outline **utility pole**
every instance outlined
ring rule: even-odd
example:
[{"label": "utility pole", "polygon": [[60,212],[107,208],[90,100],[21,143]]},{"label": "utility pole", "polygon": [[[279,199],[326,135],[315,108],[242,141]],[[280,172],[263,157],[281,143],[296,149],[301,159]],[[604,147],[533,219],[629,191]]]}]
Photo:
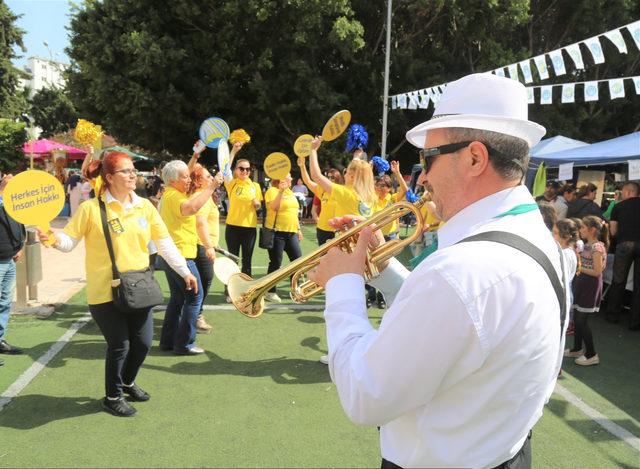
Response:
[{"label": "utility pole", "polygon": [[387,0],[386,38],[385,55],[384,89],[383,98],[382,134],[381,151],[381,156],[386,159],[387,157],[386,151],[387,137],[388,102],[389,98],[388,94],[389,82],[390,54],[391,30],[392,8],[392,0]]}]

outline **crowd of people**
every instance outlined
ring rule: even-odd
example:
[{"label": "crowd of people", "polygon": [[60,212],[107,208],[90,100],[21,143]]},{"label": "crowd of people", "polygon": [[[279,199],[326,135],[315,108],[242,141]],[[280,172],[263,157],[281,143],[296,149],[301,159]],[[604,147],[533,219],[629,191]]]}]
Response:
[{"label": "crowd of people", "polygon": [[[579,365],[597,365],[600,360],[587,318],[601,309],[607,253],[616,251],[605,317],[614,323],[619,320],[629,266],[640,257],[640,187],[634,181],[622,185],[619,199],[607,214],[595,202],[597,186],[551,183],[536,203],[522,182],[531,147],[541,139],[546,129],[527,119],[526,91],[520,82],[479,73],[449,84],[431,119],[407,132],[407,140],[420,149],[422,172],[418,181],[429,201],[424,204],[425,232],[411,272],[394,259],[380,266],[381,275],[366,284],[363,276],[368,249],[399,237],[399,223],[361,230],[354,252],[331,249],[308,276],[327,290],[325,315],[329,354],[319,359],[328,366],[346,413],[356,422],[379,426],[383,467],[432,466],[530,467],[532,429],[551,393],[564,355]],[[302,256],[300,217],[310,215],[316,222],[316,241],[319,246],[334,238],[337,230],[411,196],[398,163],[366,155],[364,141],[350,138],[347,149],[353,156],[346,169],[321,170],[319,159],[323,139],[314,138],[309,157],[297,159],[301,177],[294,186],[292,174],[270,182],[265,192],[253,178],[251,161],[237,157],[244,144],[235,143],[230,153],[233,176],[214,174],[201,164],[198,150],[187,163],[176,159],[165,164],[159,178],[140,179],[132,160],[126,153],[108,152],[100,159],[86,158],[81,174],[68,178],[67,191],[77,203],[65,228],[52,234],[39,231],[40,241],[66,253],[85,240],[88,309],[107,342],[104,409],[117,416],[132,416],[137,412],[131,403],[152,397],[137,384],[138,373],[153,342],[152,307],[131,313],[114,304],[113,288],[118,287],[104,235],[111,238],[118,271],[164,270],[170,292],[160,335],[159,349],[185,357],[206,352],[197,345],[197,333],[212,331],[202,312],[213,278],[213,267],[220,242],[220,191],[223,187],[227,197],[225,238],[227,250],[242,259],[241,271],[250,277],[259,221],[274,234],[265,244],[269,257],[269,274],[280,269],[285,251],[290,262]],[[8,314],[6,284],[10,282],[24,241],[24,227],[10,220],[0,206],[0,268],[2,291],[0,306],[0,353],[21,353],[4,340]],[[640,268],[635,269],[630,329],[640,329]],[[378,330],[367,319],[368,306],[389,307]],[[275,287],[265,297],[270,302],[282,301]],[[573,333],[574,344],[565,349],[565,335]]]}]

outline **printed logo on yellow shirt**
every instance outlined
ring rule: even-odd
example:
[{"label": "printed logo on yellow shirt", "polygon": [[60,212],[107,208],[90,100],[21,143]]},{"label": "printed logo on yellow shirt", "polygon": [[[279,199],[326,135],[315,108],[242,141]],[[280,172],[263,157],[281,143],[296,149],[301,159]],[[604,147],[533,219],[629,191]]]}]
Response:
[{"label": "printed logo on yellow shirt", "polygon": [[146,229],[148,226],[148,221],[143,217],[139,217],[138,220],[138,222],[140,226],[142,229]]},{"label": "printed logo on yellow shirt", "polygon": [[372,209],[363,202],[361,200],[358,205],[358,210],[360,215],[365,217],[369,217],[372,213]]},{"label": "printed logo on yellow shirt", "polygon": [[122,224],[119,219],[120,218],[115,218],[110,220],[109,219],[108,223],[112,230],[115,234],[119,234],[124,233],[124,228]]}]

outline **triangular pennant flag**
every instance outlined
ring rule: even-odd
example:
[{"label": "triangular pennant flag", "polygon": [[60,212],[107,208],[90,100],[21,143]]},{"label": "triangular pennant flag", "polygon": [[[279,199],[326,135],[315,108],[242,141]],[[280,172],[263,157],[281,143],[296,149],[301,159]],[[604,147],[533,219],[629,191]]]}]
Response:
[{"label": "triangular pennant flag", "polygon": [[598,85],[598,81],[590,81],[584,83],[584,101],[586,102],[593,101],[597,101],[599,98]]},{"label": "triangular pennant flag", "polygon": [[525,83],[531,83],[533,80],[532,74],[529,61],[530,60],[526,60],[519,63],[521,69],[524,77]]},{"label": "triangular pennant flag", "polygon": [[631,35],[638,49],[640,50],[640,20],[639,20],[627,26],[627,29]]},{"label": "triangular pennant flag", "polygon": [[623,79],[610,79],[609,82],[609,87],[611,99],[623,98],[625,95],[624,84]]},{"label": "triangular pennant flag", "polygon": [[564,61],[561,50],[556,50],[549,53],[550,58],[551,58],[555,73],[557,76],[564,75],[566,72]]},{"label": "triangular pennant flag", "polygon": [[398,107],[402,109],[406,109],[407,107],[407,96],[406,94],[402,94],[398,96]]},{"label": "triangular pennant flag", "polygon": [[442,94],[437,91],[434,91],[432,98],[431,96],[432,101],[434,104],[438,102],[440,99],[441,95]]},{"label": "triangular pennant flag", "polygon": [[422,94],[420,98],[419,105],[420,108],[423,109],[427,109],[429,106],[430,99],[428,95],[424,94]]},{"label": "triangular pennant flag", "polygon": [[588,48],[596,64],[600,64],[605,62],[605,60],[599,38],[597,37],[593,37],[582,42],[588,47]]},{"label": "triangular pennant flag", "polygon": [[532,104],[535,103],[534,90],[532,87],[527,87],[527,100],[528,104]]},{"label": "triangular pennant flag", "polygon": [[580,48],[578,44],[573,44],[564,48],[572,59],[577,69],[584,69],[584,65]]},{"label": "triangular pennant flag", "polygon": [[391,107],[392,109],[396,109],[397,107],[397,98],[396,96],[392,96],[391,99]]},{"label": "triangular pennant flag", "polygon": [[546,168],[543,161],[539,166],[537,171],[535,177],[532,190],[532,196],[537,197],[543,195],[546,189],[547,173]]},{"label": "triangular pennant flag", "polygon": [[572,83],[562,84],[562,97],[561,102],[564,103],[571,103],[575,102],[575,84]]},{"label": "triangular pennant flag", "polygon": [[552,87],[553,86],[549,85],[548,86],[544,86],[540,87],[540,104],[551,104],[552,102]]},{"label": "triangular pennant flag", "polygon": [[517,64],[510,64],[512,65],[508,65],[508,69],[509,73],[511,79],[518,81],[519,80],[518,75],[518,69]]},{"label": "triangular pennant flag", "polygon": [[617,47],[619,53],[627,54],[627,47],[623,37],[620,30],[616,29],[617,30],[610,31],[603,34]]},{"label": "triangular pennant flag", "polygon": [[633,82],[634,82],[636,94],[639,94],[640,96],[640,76],[637,76],[632,78]]},{"label": "triangular pennant flag", "polygon": [[494,70],[495,74],[498,76],[504,77],[505,75],[503,67],[498,69]]},{"label": "triangular pennant flag", "polygon": [[426,90],[427,92],[427,94],[431,100],[433,100],[435,95],[433,88],[430,88]]},{"label": "triangular pennant flag", "polygon": [[418,105],[418,100],[416,95],[414,94],[416,93],[411,93],[409,96],[409,100],[408,109],[414,110],[417,109]]},{"label": "triangular pennant flag", "polygon": [[539,55],[541,56],[534,57],[534,62],[538,71],[538,73],[540,77],[540,79],[544,80],[549,78],[548,70],[547,68],[546,59],[544,55]]}]

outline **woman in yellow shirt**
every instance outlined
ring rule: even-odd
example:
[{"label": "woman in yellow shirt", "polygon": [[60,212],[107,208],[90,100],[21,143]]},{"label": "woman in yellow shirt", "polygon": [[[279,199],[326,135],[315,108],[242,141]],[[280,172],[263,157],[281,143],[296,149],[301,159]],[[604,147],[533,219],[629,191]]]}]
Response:
[{"label": "woman in yellow shirt", "polygon": [[[225,239],[229,252],[237,256],[242,252],[242,264],[241,271],[251,277],[252,257],[256,239],[257,212],[261,207],[261,203],[263,199],[262,191],[258,183],[250,180],[251,166],[249,161],[245,159],[238,159],[235,164],[234,177],[229,180],[224,180],[229,200],[229,208],[226,223]],[[232,165],[235,156],[242,147],[242,143],[235,143],[230,154],[230,160]]]},{"label": "woman in yellow shirt", "polygon": [[[219,239],[219,210],[212,196],[205,203],[196,214],[196,229],[198,236],[197,254],[195,260],[196,265],[202,282],[203,298],[202,304],[204,304],[214,277],[213,264],[215,260],[215,249],[218,245]],[[201,164],[195,164],[191,170],[191,183],[188,193],[191,198],[196,197],[215,180],[217,185],[223,184],[222,174],[218,173],[215,178]],[[198,331],[208,333],[213,329],[206,321],[203,315],[202,305],[196,325]]]},{"label": "woman in yellow shirt", "polygon": [[[316,222],[316,232],[318,244],[323,245],[326,241],[335,237],[335,230],[328,224],[328,220],[334,217],[335,211],[335,202],[330,199],[330,194],[324,191],[321,186],[312,180],[307,172],[305,158],[298,158],[297,162],[300,168],[303,181],[320,201],[320,208],[319,215],[316,211],[317,205],[313,204],[311,211],[313,217]],[[337,169],[332,168],[327,173],[327,178],[333,183],[342,185],[344,182],[342,175]]]},{"label": "woman in yellow shirt", "polygon": [[335,203],[335,210],[334,217],[341,217],[347,215],[353,215],[368,218],[373,212],[373,207],[377,199],[374,186],[374,180],[372,168],[368,162],[358,159],[353,159],[347,168],[344,178],[345,182],[344,186],[335,183],[321,173],[317,151],[321,144],[321,139],[317,137],[312,142],[311,147],[310,162],[311,178],[326,192],[330,195],[330,200]]},{"label": "woman in yellow shirt", "polygon": [[[278,270],[282,264],[283,252],[287,253],[290,262],[301,256],[300,242],[303,238],[298,219],[299,202],[291,189],[292,176],[289,174],[282,180],[271,179],[271,187],[265,192],[265,199],[267,214],[264,226],[275,229],[275,234],[272,248],[268,250],[270,262],[268,268],[268,273]],[[275,285],[265,296],[265,300],[279,303],[281,300],[276,291]]]},{"label": "woman in yellow shirt", "polygon": [[175,355],[193,355],[205,353],[203,349],[195,345],[197,318],[201,309],[203,298],[202,282],[195,261],[198,249],[198,238],[196,226],[196,213],[210,200],[214,190],[218,187],[218,182],[214,179],[207,181],[198,195],[190,198],[187,193],[191,182],[189,169],[183,161],[175,160],[167,163],[162,170],[162,178],[166,187],[160,203],[160,214],[165,223],[174,242],[187,261],[187,265],[198,282],[198,291],[185,289],[173,272],[164,265],[166,259],[159,258],[159,266],[165,271],[171,294],[163,322],[160,340],[160,350],[172,350]]},{"label": "woman in yellow shirt", "polygon": [[[126,314],[117,309],[113,302],[111,287],[112,279],[112,266],[102,227],[98,197],[82,203],[63,231],[56,231],[53,246],[62,252],[70,252],[84,237],[86,250],[87,298],[90,313],[100,329],[107,343],[105,374],[106,396],[101,403],[105,410],[117,416],[132,416],[136,411],[122,396],[127,393],[129,401],[146,401],[151,397],[135,383],[136,376],[151,346],[153,334],[153,317],[150,310],[135,314]],[[149,268],[149,258],[148,243],[153,240],[159,251],[186,289],[197,290],[197,281],[188,268],[184,258],[174,244],[163,221],[157,211],[148,200],[138,197],[134,192],[137,173],[129,156],[119,152],[110,152],[103,159],[88,164],[87,173],[93,180],[100,175],[103,183],[97,196],[104,201],[117,266],[120,271],[139,270]],[[46,244],[50,237],[39,231],[40,241]]]},{"label": "woman in yellow shirt", "polygon": [[[382,210],[404,199],[407,191],[407,184],[400,172],[400,167],[398,161],[390,161],[390,167],[392,172],[398,183],[398,189],[396,193],[392,194],[393,186],[391,177],[385,174],[378,176],[375,183],[375,188],[378,198],[374,207],[374,213]],[[381,227],[382,233],[387,241],[398,238],[398,223],[396,219],[393,222]]]}]

